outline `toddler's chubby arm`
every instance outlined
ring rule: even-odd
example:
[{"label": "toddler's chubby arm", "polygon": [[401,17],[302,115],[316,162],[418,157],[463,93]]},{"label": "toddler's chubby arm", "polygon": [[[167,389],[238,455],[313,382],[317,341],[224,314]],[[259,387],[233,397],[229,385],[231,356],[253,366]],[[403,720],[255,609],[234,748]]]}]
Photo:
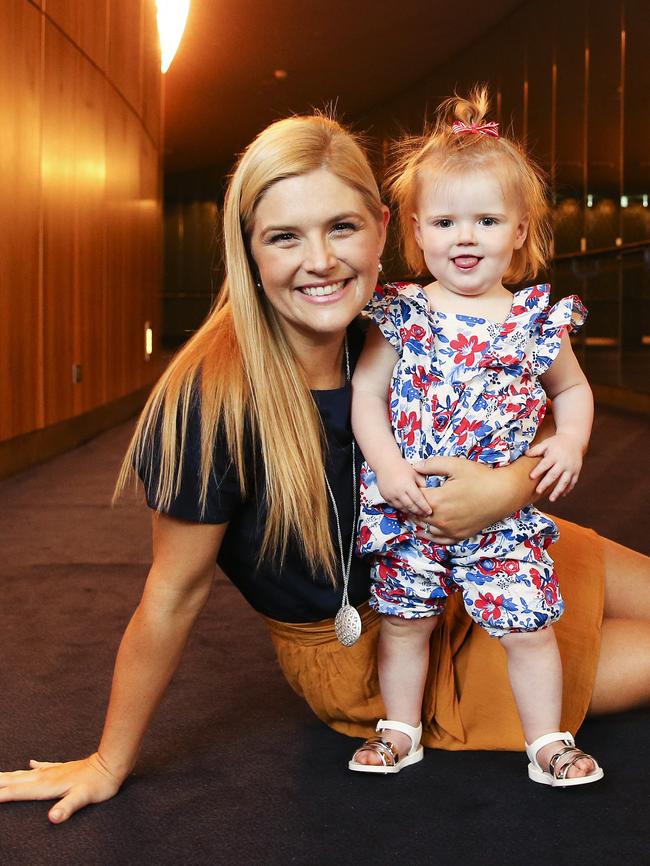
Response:
[{"label": "toddler's chubby arm", "polygon": [[383,336],[378,328],[373,325],[368,332],[363,352],[357,364],[353,378],[352,423],[354,434],[368,463],[377,476],[377,483],[384,500],[394,507],[421,516],[431,515],[431,509],[420,488],[426,482],[402,456],[391,429],[388,408],[388,390],[393,369],[398,358],[397,353]]},{"label": "toddler's chubby arm", "polygon": [[560,351],[548,371],[540,377],[544,388],[553,401],[553,414],[556,426],[556,434],[529,449],[528,457],[543,457],[531,474],[532,479],[540,479],[535,492],[542,494],[552,488],[549,499],[554,501],[570,492],[577,482],[582,465],[582,460],[588,446],[593,419],[593,396],[586,378],[573,352],[569,338],[565,333],[562,339]]}]

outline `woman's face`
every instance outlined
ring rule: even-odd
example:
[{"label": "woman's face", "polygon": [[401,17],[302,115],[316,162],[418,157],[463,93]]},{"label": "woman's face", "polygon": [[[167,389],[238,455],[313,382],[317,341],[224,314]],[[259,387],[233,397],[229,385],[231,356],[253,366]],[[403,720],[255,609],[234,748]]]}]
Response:
[{"label": "woman's face", "polygon": [[292,333],[303,339],[342,334],[347,326],[367,303],[377,282],[378,264],[385,241],[388,210],[384,207],[379,222],[368,209],[361,194],[326,169],[322,168],[306,174],[278,181],[263,196],[256,209],[251,239],[251,250],[266,297],[283,320],[290,340]]}]

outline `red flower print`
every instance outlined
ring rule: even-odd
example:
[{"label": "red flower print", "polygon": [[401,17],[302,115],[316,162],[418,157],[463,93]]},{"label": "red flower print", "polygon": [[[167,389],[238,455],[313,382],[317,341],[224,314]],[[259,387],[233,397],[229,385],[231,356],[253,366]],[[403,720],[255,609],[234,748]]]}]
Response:
[{"label": "red flower print", "polygon": [[447,427],[451,419],[452,414],[450,410],[438,410],[433,418],[433,426],[436,432],[443,432]]},{"label": "red flower print", "polygon": [[458,437],[457,441],[458,445],[462,445],[466,442],[468,434],[473,432],[482,426],[482,421],[477,420],[473,421],[469,421],[467,418],[463,418],[458,425],[454,428],[454,432]]},{"label": "red flower print", "polygon": [[421,429],[421,423],[417,418],[415,412],[411,412],[407,415],[403,410],[397,423],[397,429],[402,431],[402,439],[408,446],[413,445],[415,438],[415,431]]},{"label": "red flower print", "polygon": [[[542,549],[539,544],[535,541],[531,539],[524,539],[524,546],[530,549],[532,553],[535,560],[540,562],[542,559]],[[531,569],[531,573],[535,571],[535,569]]]},{"label": "red flower print", "polygon": [[450,342],[450,347],[457,351],[454,360],[455,365],[465,362],[466,367],[472,366],[475,361],[475,355],[485,350],[488,344],[487,342],[479,343],[477,337],[472,334],[468,339],[462,334],[458,334],[456,339]]},{"label": "red flower print", "polygon": [[380,560],[378,566],[379,577],[382,581],[386,581],[392,578],[397,577],[397,570],[388,566],[383,560]]},{"label": "red flower print", "polygon": [[[426,372],[423,366],[420,365],[412,376],[412,380],[415,387],[422,392],[426,396],[429,388],[433,380],[432,374]],[[431,411],[435,412],[435,404],[437,404],[437,398],[434,394]]]},{"label": "red flower print", "polygon": [[535,568],[530,568],[530,575],[533,583],[537,589],[541,591],[547,604],[551,606],[557,603],[559,595],[558,590],[558,582],[554,572],[549,575],[542,576]]},{"label": "red flower print", "polygon": [[360,549],[367,544],[371,537],[371,532],[367,526],[363,525],[360,530],[358,538],[358,543]]},{"label": "red flower print", "polygon": [[507,336],[515,330],[516,326],[516,322],[505,322],[502,326],[500,332],[500,336]]},{"label": "red flower print", "polygon": [[530,288],[528,295],[528,299],[535,299],[540,298],[545,296],[545,290],[543,286],[534,286]]},{"label": "red flower print", "polygon": [[498,620],[501,615],[501,606],[505,600],[502,594],[495,599],[491,592],[479,593],[479,599],[475,602],[475,606],[482,610],[481,618],[488,623],[491,620]]}]

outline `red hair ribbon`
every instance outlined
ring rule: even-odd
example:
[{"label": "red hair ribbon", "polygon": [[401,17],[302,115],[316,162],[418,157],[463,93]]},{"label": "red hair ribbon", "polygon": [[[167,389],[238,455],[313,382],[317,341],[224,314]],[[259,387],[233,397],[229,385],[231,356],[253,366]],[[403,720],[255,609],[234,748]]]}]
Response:
[{"label": "red hair ribbon", "polygon": [[474,123],[470,124],[467,124],[461,121],[455,121],[451,127],[451,131],[456,134],[472,134],[481,133],[495,138],[499,138],[499,124],[496,122],[489,122],[479,126]]}]

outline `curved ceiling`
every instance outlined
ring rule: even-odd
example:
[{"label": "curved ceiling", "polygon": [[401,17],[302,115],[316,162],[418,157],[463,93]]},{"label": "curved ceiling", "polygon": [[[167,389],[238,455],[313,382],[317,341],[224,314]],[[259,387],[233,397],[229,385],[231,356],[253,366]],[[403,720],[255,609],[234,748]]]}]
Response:
[{"label": "curved ceiling", "polygon": [[417,82],[477,38],[520,4],[522,0],[493,0],[489,3],[431,0],[333,0],[323,3],[313,0],[192,0],[186,30],[177,55],[165,79],[165,170],[173,172],[231,165],[235,156],[257,132],[270,121],[287,114],[336,103],[339,115],[351,120],[366,113]]}]

